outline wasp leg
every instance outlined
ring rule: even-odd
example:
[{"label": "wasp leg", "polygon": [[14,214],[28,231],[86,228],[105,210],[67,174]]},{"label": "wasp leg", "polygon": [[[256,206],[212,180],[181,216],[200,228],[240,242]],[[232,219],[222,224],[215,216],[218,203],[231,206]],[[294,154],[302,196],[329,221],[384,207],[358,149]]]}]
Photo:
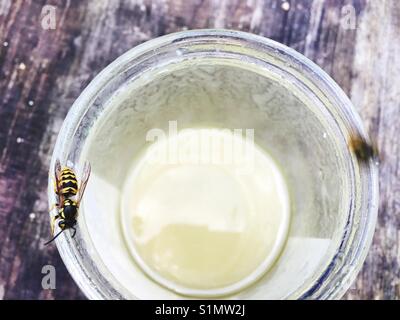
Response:
[{"label": "wasp leg", "polygon": [[72,237],[73,239],[76,233],[76,228],[74,227],[72,227],[73,231]]},{"label": "wasp leg", "polygon": [[59,215],[55,215],[57,216],[52,217],[51,224],[51,232],[53,236],[54,233],[54,228],[56,220],[59,218]]}]

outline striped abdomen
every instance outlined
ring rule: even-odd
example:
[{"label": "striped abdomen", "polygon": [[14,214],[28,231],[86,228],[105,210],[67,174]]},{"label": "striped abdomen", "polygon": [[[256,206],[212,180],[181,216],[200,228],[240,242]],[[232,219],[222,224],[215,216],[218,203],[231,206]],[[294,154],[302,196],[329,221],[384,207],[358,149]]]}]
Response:
[{"label": "striped abdomen", "polygon": [[61,194],[65,197],[73,196],[77,194],[78,190],[78,185],[75,173],[70,169],[68,168],[64,168],[61,172],[60,176],[59,185],[59,189]]}]

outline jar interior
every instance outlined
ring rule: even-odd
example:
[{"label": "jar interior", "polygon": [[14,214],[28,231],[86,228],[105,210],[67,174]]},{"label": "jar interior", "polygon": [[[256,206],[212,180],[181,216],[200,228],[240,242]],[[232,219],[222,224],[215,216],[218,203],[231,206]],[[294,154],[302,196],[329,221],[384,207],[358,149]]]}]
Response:
[{"label": "jar interior", "polygon": [[137,264],[128,250],[121,228],[121,193],[132,164],[150,145],[146,138],[147,133],[156,127],[168,133],[170,121],[176,121],[179,130],[190,128],[254,129],[254,142],[269,154],[279,166],[288,186],[290,197],[290,225],[286,242],[276,263],[256,282],[244,289],[230,295],[229,298],[255,299],[274,299],[297,298],[313,285],[327,267],[338,248],[348,214],[350,203],[351,188],[345,161],[337,135],[338,125],[324,108],[294,80],[289,79],[245,61],[211,57],[200,59],[187,59],[149,70],[137,77],[128,79],[114,91],[103,104],[102,109],[91,126],[79,157],[80,162],[87,160],[92,164],[92,176],[84,198],[78,222],[79,230],[78,240],[97,265],[101,266],[103,277],[120,289],[124,298],[157,299],[183,298],[180,294],[162,286],[148,277]]}]

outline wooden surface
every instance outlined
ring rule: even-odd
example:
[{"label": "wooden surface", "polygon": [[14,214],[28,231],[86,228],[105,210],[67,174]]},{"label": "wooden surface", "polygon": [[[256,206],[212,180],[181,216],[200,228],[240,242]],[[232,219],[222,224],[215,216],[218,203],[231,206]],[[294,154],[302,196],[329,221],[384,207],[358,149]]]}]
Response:
[{"label": "wooden surface", "polygon": [[[400,299],[400,168],[399,164],[400,150],[400,1],[394,0],[291,0],[289,9],[281,0],[182,0],[164,1],[96,0],[90,1],[0,0],[0,299],[84,299],[83,295],[68,274],[54,246],[44,249],[42,243],[49,237],[46,191],[48,165],[53,146],[62,121],[73,102],[82,90],[97,73],[122,53],[140,43],[160,35],[184,29],[219,27],[244,30],[263,35],[283,43],[299,51],[317,63],[333,77],[350,97],[367,126],[376,137],[385,160],[380,169],[381,198],[378,224],[370,254],[356,282],[346,295],[346,299]],[[41,268],[47,264],[56,266],[57,276],[56,290],[41,290]],[[47,31],[42,27],[41,12],[44,5],[54,5],[56,14],[56,29]],[[348,3],[354,6],[356,15],[356,30],[345,28],[342,23],[347,14],[341,8]]]}]

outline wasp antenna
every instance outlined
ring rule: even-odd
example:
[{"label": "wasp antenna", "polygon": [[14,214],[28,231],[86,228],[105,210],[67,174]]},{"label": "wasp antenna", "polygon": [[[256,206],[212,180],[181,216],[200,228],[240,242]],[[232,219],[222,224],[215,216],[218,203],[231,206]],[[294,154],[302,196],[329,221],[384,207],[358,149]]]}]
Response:
[{"label": "wasp antenna", "polygon": [[64,229],[62,229],[59,233],[55,235],[52,239],[45,243],[44,245],[48,245],[49,244],[53,241],[64,231],[66,230]]}]

